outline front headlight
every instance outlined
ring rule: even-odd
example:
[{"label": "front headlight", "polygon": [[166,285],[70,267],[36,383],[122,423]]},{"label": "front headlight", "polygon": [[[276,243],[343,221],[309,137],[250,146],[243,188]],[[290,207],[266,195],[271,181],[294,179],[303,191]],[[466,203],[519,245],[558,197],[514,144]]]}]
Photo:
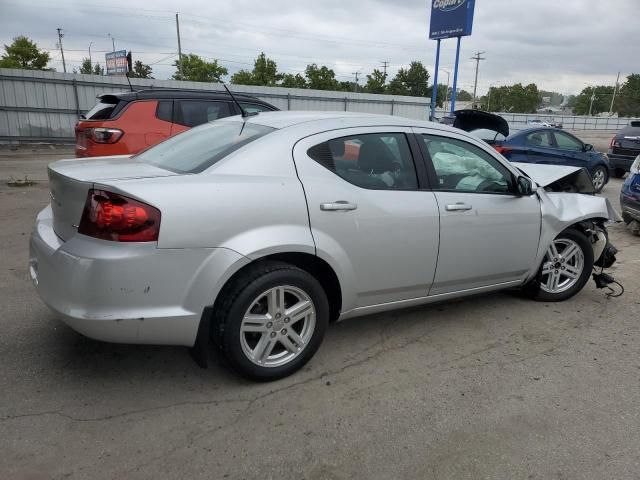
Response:
[{"label": "front headlight", "polygon": [[630,168],[630,174],[640,174],[640,155],[638,155],[633,163]]}]

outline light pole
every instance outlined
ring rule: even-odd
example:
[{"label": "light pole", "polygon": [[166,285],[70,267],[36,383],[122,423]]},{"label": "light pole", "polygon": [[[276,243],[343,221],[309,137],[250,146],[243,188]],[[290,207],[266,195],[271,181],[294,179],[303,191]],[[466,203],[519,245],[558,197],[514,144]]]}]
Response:
[{"label": "light pole", "polygon": [[450,81],[450,71],[449,71],[445,69],[439,69],[442,71],[446,73],[447,75],[447,85],[445,93],[445,97],[444,106],[445,111],[449,110],[448,109],[447,103],[448,101],[448,93]]},{"label": "light pole", "polygon": [[113,50],[111,51],[115,52],[115,38],[109,33],[108,32],[108,37],[110,37],[112,41],[112,44]]}]

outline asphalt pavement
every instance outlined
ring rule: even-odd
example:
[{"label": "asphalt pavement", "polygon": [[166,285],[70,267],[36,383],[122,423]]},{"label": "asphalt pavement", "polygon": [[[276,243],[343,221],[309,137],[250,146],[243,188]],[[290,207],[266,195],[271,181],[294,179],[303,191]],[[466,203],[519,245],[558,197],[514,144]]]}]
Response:
[{"label": "asphalt pavement", "polygon": [[[301,372],[281,381],[261,385],[241,380],[216,361],[208,370],[198,368],[184,348],[103,344],[83,337],[59,322],[37,297],[27,274],[28,236],[38,211],[48,203],[45,164],[66,154],[58,150],[6,152],[0,151],[0,479],[157,479],[161,478],[218,479],[597,479],[637,479],[640,466],[640,240],[620,225],[610,227],[611,240],[621,250],[612,273],[626,288],[624,297],[610,299],[591,282],[574,299],[558,304],[534,303],[509,293],[499,293],[452,302],[348,320],[331,327],[317,355]],[[617,207],[621,181],[613,179],[603,192]],[[7,180],[26,176],[38,184],[22,188],[8,187]]]}]

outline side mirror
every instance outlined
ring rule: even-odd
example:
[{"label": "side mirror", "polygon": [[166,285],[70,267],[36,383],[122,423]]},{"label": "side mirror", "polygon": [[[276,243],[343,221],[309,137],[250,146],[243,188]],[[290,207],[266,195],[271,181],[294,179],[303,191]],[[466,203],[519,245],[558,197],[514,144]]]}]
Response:
[{"label": "side mirror", "polygon": [[593,149],[593,145],[589,144],[584,144],[583,146],[583,150],[586,152],[594,150]]},{"label": "side mirror", "polygon": [[520,175],[517,179],[516,187],[516,191],[517,195],[522,196],[531,196],[535,191],[534,185],[531,179]]}]

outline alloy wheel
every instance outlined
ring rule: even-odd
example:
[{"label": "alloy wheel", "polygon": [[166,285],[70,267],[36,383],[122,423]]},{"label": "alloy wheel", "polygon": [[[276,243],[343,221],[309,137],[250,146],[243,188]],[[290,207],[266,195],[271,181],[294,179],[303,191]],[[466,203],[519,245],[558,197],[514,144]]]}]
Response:
[{"label": "alloy wheel", "polygon": [[264,367],[277,367],[287,364],[300,355],[311,339],[315,328],[316,318],[315,306],[309,295],[299,288],[292,286],[276,286],[264,292],[254,299],[244,316],[240,329],[240,341],[243,352],[252,363]]},{"label": "alloy wheel", "polygon": [[592,179],[594,187],[596,191],[600,191],[604,186],[606,178],[605,177],[606,174],[602,168],[598,168],[594,173]]},{"label": "alloy wheel", "polygon": [[541,281],[540,288],[544,291],[550,293],[561,293],[566,291],[573,287],[579,281],[584,269],[584,254],[581,248],[575,241],[565,238],[560,238],[553,241],[548,249],[544,259],[541,274]]}]

